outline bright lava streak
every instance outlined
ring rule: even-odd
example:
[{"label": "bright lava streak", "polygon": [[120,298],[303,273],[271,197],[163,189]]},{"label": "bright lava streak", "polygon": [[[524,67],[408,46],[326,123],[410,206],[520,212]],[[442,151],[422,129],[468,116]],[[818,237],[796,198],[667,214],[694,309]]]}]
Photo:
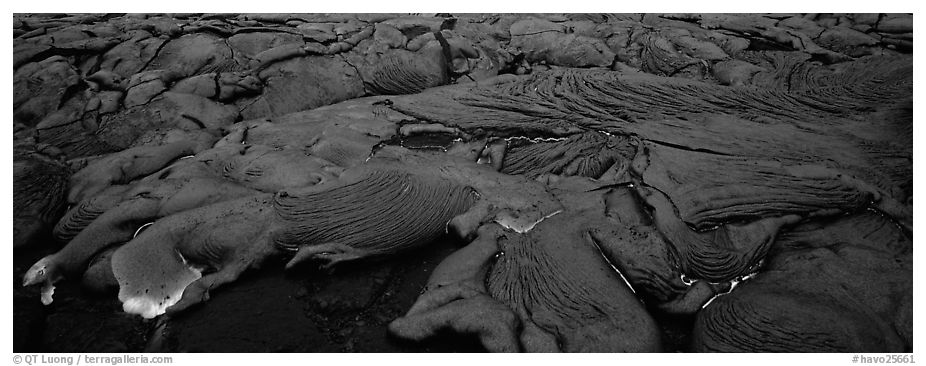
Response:
[{"label": "bright lava streak", "polygon": [[519,223],[516,218],[509,216],[501,218],[496,218],[495,222],[507,229],[509,229],[521,234],[526,233],[533,229],[539,223],[562,212],[562,210],[558,210],[541,218],[540,219],[528,224]]}]

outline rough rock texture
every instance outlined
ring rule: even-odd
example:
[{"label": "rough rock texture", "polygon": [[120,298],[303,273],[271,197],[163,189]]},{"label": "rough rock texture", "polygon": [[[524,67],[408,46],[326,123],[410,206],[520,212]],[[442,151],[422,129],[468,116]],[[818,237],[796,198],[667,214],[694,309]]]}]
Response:
[{"label": "rough rock texture", "polygon": [[[589,237],[584,237],[582,230],[560,217],[553,217],[525,236],[508,236],[501,238],[498,244],[501,254],[488,276],[488,290],[491,295],[517,312],[526,312],[540,330],[556,337],[558,349],[568,352],[643,352],[660,350],[660,339],[653,320],[643,311],[642,306],[623,283],[620,277],[599,253]],[[578,221],[584,220],[582,213],[571,218]]]},{"label": "rough rock texture", "polygon": [[[912,242],[902,231],[879,214],[869,211],[839,218],[829,219],[823,224],[808,224],[797,227],[776,241],[776,253],[769,256],[767,265],[756,277],[732,293],[718,298],[700,312],[695,328],[694,350],[739,352],[752,351],[775,352],[826,352],[854,350],[889,350],[906,353],[912,340],[912,297]],[[791,332],[800,323],[801,333]]]},{"label": "rough rock texture", "polygon": [[66,197],[67,181],[70,171],[65,165],[36,151],[31,151],[26,147],[14,148],[13,181],[13,210],[14,214],[13,247],[17,248],[29,245],[48,232],[50,227],[60,218],[66,207]]},{"label": "rough rock texture", "polygon": [[13,23],[14,223],[14,351],[161,351],[713,351],[908,352],[912,350],[913,112],[912,14],[15,14]]}]

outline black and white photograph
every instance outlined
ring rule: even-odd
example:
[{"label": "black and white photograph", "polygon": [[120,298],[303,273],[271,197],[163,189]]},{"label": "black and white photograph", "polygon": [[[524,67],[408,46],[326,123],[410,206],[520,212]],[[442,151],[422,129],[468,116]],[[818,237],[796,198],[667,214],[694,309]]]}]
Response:
[{"label": "black and white photograph", "polygon": [[[12,12],[12,220],[12,362],[18,364],[75,365],[182,364],[186,353],[364,353],[838,353],[841,364],[914,364],[913,147],[913,13],[669,13],[487,12],[461,13],[305,12],[312,4],[291,4],[298,13],[168,13]],[[313,356],[296,356],[298,364],[311,365]]]}]

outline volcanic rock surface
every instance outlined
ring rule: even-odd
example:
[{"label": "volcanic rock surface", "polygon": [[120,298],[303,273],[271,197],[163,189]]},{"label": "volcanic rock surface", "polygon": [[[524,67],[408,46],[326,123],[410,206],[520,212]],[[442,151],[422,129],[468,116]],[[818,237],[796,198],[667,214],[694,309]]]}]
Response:
[{"label": "volcanic rock surface", "polygon": [[913,335],[912,14],[15,14],[13,23],[14,352],[419,352],[496,351],[513,352],[911,352]]}]

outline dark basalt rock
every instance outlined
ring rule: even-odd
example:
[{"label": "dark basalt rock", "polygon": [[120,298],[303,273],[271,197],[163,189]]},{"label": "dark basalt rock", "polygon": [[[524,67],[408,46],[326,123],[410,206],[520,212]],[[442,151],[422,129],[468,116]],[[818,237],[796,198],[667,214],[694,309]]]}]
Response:
[{"label": "dark basalt rock", "polygon": [[533,322],[535,328],[533,337],[555,341],[555,347],[566,352],[643,352],[660,351],[661,341],[654,322],[598,250],[590,238],[583,234],[583,213],[570,213],[571,218],[557,215],[545,221],[527,235],[506,234],[498,239],[499,255],[487,276],[487,293],[521,315],[523,322]]},{"label": "dark basalt rock", "polygon": [[332,56],[317,56],[308,58],[296,58],[274,64],[261,72],[259,77],[265,85],[263,93],[259,96],[238,101],[242,115],[246,119],[277,116],[293,112],[310,109],[362,96],[363,87],[355,69],[338,57]]},{"label": "dark basalt rock", "polygon": [[446,181],[412,175],[399,171],[386,170],[382,171],[373,170],[368,175],[344,181],[339,187],[318,186],[324,189],[301,193],[280,194],[274,198],[274,208],[285,228],[274,233],[274,243],[285,248],[301,247],[306,243],[331,244],[349,247],[362,253],[364,257],[385,255],[403,251],[432,241],[445,232],[445,223],[455,216],[468,210],[476,199],[474,190]]},{"label": "dark basalt rock", "polygon": [[912,348],[911,314],[903,308],[909,307],[912,273],[911,241],[902,230],[877,213],[865,212],[817,223],[799,226],[776,241],[776,250],[760,273],[729,295],[720,296],[699,313],[695,329],[694,349],[700,351],[755,352],[844,352],[848,350],[890,350],[904,353]]},{"label": "dark basalt rock", "polygon": [[14,214],[13,231],[13,248],[19,248],[33,244],[35,240],[46,235],[54,224],[64,212],[67,206],[67,182],[70,171],[64,164],[28,148],[14,148],[13,171],[13,210]]},{"label": "dark basalt rock", "polygon": [[77,73],[64,57],[51,57],[39,62],[30,63],[18,68],[14,74],[14,94],[13,98],[14,122],[21,123],[33,127],[47,115],[57,109],[69,97],[68,92],[77,86],[79,79]]},{"label": "dark basalt rock", "polygon": [[449,81],[449,75],[443,55],[439,48],[432,48],[418,52],[431,55],[425,56],[405,50],[388,50],[382,53],[372,53],[375,57],[369,57],[354,65],[360,70],[365,89],[371,93],[378,95],[415,94],[428,88],[443,85]]},{"label": "dark basalt rock", "polygon": [[500,171],[507,174],[516,174],[534,177],[545,174],[599,178],[613,165],[618,161],[631,159],[635,149],[627,144],[625,138],[605,135],[598,133],[585,133],[571,136],[558,141],[523,142],[524,139],[513,139],[508,141]]}]

